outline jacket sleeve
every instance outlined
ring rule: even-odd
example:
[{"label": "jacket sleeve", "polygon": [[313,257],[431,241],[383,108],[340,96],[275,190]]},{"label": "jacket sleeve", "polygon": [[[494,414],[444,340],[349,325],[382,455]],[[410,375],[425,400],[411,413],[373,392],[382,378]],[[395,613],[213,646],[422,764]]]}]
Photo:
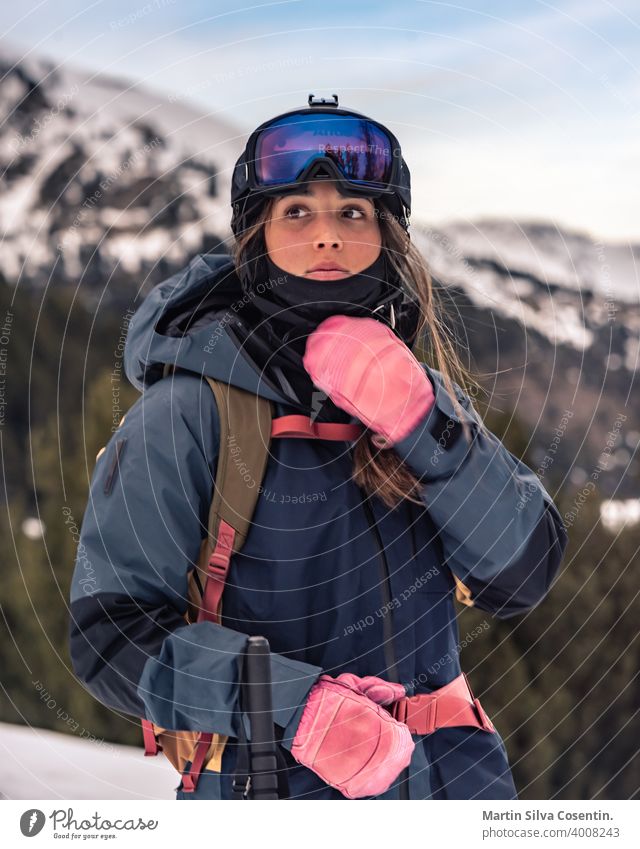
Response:
[{"label": "jacket sleeve", "polygon": [[[208,385],[197,376],[180,373],[151,385],[128,412],[97,459],[91,481],[88,504],[83,519],[71,589],[70,653],[74,672],[92,694],[105,705],[174,730],[210,731],[237,737],[239,714],[238,658],[245,648],[247,635],[210,622],[186,623],[188,573],[197,563],[201,540],[206,536],[218,452],[219,430],[216,401]],[[323,670],[272,652],[271,661],[274,720],[288,736],[313,683]]]},{"label": "jacket sleeve", "polygon": [[462,419],[456,413],[440,372],[422,363],[434,387],[435,402],[427,414],[406,437],[394,445],[394,449],[422,483],[420,494],[439,533],[446,561],[453,574],[470,591],[472,604],[503,619],[520,614],[534,607],[544,598],[559,568],[569,538],[559,512],[536,474],[510,452],[494,434],[480,427],[481,421],[469,398],[454,384],[466,420],[471,425],[472,437],[469,443],[462,430]]}]

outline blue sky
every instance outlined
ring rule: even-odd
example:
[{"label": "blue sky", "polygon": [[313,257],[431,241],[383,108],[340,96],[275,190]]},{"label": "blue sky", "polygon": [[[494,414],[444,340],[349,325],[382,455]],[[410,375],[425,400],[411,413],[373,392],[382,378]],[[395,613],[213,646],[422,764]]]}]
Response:
[{"label": "blue sky", "polygon": [[463,2],[456,4],[419,0],[342,2],[303,0],[246,4],[184,0],[142,0],[80,3],[75,0],[27,0],[0,10],[0,35],[24,50],[124,77],[131,77],[222,114],[247,131],[269,116],[306,102],[307,93],[338,93],[342,102],[389,124],[401,141],[413,177],[415,218],[430,222],[493,216],[541,219],[610,239],[640,241],[640,8],[635,0],[585,2]]}]

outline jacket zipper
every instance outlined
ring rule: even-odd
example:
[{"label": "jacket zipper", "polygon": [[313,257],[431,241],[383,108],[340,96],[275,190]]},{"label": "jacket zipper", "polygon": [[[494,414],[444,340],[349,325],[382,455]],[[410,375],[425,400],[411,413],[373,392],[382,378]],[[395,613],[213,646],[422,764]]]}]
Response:
[{"label": "jacket zipper", "polygon": [[382,579],[382,592],[384,609],[389,611],[389,615],[383,617],[384,649],[386,664],[392,682],[399,683],[399,678],[393,644],[393,617],[391,605],[390,577],[384,548],[372,509],[368,501],[361,496],[363,508],[373,535],[377,542]]},{"label": "jacket zipper", "polygon": [[[382,577],[382,589],[384,608],[390,612],[383,619],[384,650],[388,673],[391,680],[395,683],[399,683],[399,678],[393,644],[393,613],[391,607],[391,594],[389,570],[382,540],[370,503],[360,492],[361,501],[370,528],[378,546]],[[399,787],[399,799],[408,799],[409,766],[402,771]]]}]

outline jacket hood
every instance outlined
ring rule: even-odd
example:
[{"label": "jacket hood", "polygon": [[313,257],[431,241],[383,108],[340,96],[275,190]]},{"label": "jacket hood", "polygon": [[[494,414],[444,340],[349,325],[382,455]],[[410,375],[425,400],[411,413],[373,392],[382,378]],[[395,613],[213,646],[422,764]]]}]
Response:
[{"label": "jacket hood", "polygon": [[231,328],[238,308],[242,303],[243,291],[231,256],[226,254],[198,254],[186,267],[153,288],[130,320],[124,355],[125,372],[129,381],[140,391],[162,378],[166,363],[220,380],[276,402],[296,404],[269,381],[236,339]]}]

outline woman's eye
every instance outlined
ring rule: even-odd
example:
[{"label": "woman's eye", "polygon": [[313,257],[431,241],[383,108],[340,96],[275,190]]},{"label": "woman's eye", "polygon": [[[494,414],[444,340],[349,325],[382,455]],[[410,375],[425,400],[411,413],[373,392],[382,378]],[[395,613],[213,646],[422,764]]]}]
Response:
[{"label": "woman's eye", "polygon": [[356,213],[357,215],[352,217],[352,220],[357,220],[365,216],[365,211],[358,207],[354,206],[352,207],[348,207],[342,211],[347,213],[352,212]]},{"label": "woman's eye", "polygon": [[[287,208],[284,214],[284,217],[295,220],[298,220],[307,216],[308,210],[303,206],[299,205],[295,205]],[[366,211],[356,205],[351,207],[346,207],[341,210],[341,215],[348,217],[351,220],[358,220],[366,216]]]},{"label": "woman's eye", "polygon": [[302,217],[298,215],[291,215],[292,212],[300,211],[304,210],[304,208],[300,206],[292,206],[287,209],[284,216],[296,219]]}]

